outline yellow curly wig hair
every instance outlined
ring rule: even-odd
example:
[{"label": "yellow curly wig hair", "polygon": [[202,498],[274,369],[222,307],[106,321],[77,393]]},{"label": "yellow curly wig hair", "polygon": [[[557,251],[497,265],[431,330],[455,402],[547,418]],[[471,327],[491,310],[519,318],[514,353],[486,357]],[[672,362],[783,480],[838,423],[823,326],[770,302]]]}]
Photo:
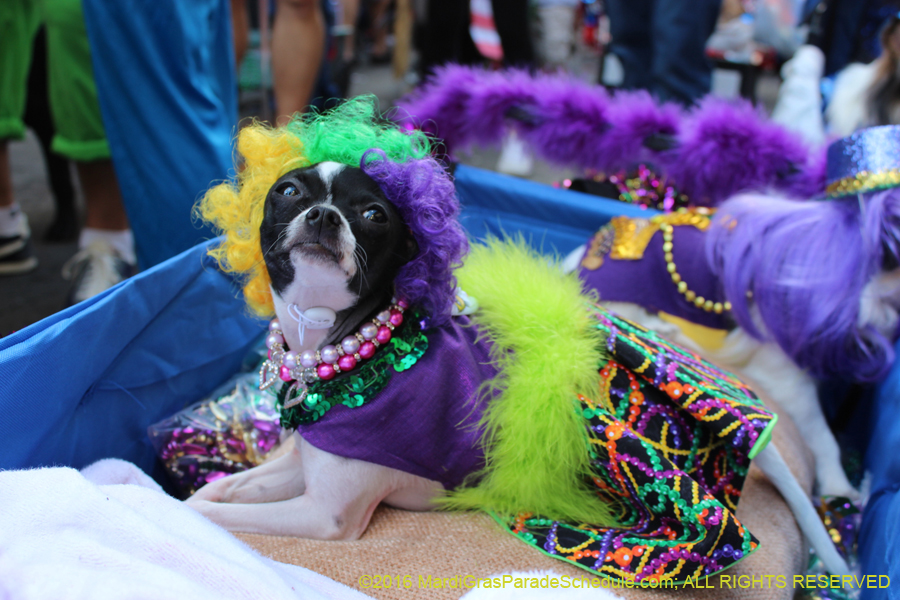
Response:
[{"label": "yellow curly wig hair", "polygon": [[302,153],[300,141],[285,129],[273,129],[263,124],[255,123],[242,129],[237,138],[237,152],[243,157],[244,165],[234,182],[227,182],[211,188],[198,204],[198,212],[202,217],[224,233],[224,241],[210,250],[209,254],[215,258],[223,271],[244,277],[243,294],[251,311],[261,317],[270,317],[274,311],[270,288],[270,280],[262,254],[259,230],[264,214],[265,199],[271,186],[287,171],[310,165]]}]

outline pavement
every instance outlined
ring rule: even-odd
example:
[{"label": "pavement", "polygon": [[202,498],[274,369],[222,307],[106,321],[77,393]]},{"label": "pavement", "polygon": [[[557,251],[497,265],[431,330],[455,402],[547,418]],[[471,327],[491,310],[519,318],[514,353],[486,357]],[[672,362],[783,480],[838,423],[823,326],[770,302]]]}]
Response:
[{"label": "pavement", "polygon": [[[29,133],[25,140],[10,143],[10,154],[15,196],[30,220],[36,252],[41,265],[34,271],[24,275],[0,277],[0,337],[25,327],[61,309],[68,290],[68,283],[62,278],[61,271],[64,264],[78,250],[75,243],[45,243],[43,237],[54,217],[54,204],[47,181],[47,175],[36,138]],[[394,101],[411,89],[411,82],[393,79],[389,66],[362,65],[351,77],[350,94],[372,93],[377,96],[383,109],[391,106]],[[496,149],[479,149],[458,157],[461,162],[488,169],[495,169],[499,153]],[[587,79],[596,72],[596,57],[587,49],[582,48],[573,58],[570,70]],[[537,161],[530,179],[546,183],[561,180],[571,175],[570,171]],[[759,91],[764,104],[770,108],[777,89],[777,78],[761,79]],[[78,198],[79,211],[83,214],[83,201]]]}]

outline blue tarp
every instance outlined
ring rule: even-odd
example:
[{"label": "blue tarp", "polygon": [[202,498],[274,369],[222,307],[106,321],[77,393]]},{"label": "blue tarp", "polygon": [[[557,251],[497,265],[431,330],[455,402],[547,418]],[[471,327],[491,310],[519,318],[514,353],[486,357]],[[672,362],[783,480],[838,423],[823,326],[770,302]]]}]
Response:
[{"label": "blue tarp", "polygon": [[[887,379],[879,385],[874,401],[870,427],[870,441],[866,454],[865,464],[872,477],[872,494],[863,516],[863,523],[859,541],[861,562],[864,575],[888,575],[891,585],[885,588],[863,588],[860,600],[900,600],[900,363],[895,363]],[[900,354],[900,342],[895,349]]]},{"label": "blue tarp", "polygon": [[657,212],[582,193],[552,187],[460,164],[454,173],[457,192],[464,207],[461,221],[472,239],[481,239],[489,234],[500,236],[504,233],[522,233],[529,237],[533,246],[546,253],[556,252],[564,256],[589,239],[601,225],[614,216],[648,216]]},{"label": "blue tarp", "polygon": [[146,435],[147,427],[207,394],[238,370],[244,357],[266,324],[248,316],[231,278],[217,270],[204,243],[101,294],[0,340],[0,437],[3,441],[0,470],[50,465],[84,466],[107,456],[128,459],[150,473],[155,466],[155,455]]},{"label": "blue tarp", "polygon": [[91,47],[93,69],[104,125],[125,206],[133,230],[140,267],[148,268],[214,236],[213,232],[191,221],[191,208],[212,182],[226,179],[232,166],[232,139],[237,118],[237,87],[231,35],[230,0],[133,0],[127,1],[83,0],[85,22]]}]

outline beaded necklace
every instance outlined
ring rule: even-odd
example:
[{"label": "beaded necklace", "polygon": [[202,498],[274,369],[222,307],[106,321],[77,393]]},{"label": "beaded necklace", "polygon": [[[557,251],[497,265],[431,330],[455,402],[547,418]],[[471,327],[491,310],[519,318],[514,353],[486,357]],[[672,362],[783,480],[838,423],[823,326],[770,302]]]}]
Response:
[{"label": "beaded necklace", "polygon": [[357,409],[375,399],[387,385],[393,374],[412,368],[427,351],[430,342],[425,332],[430,326],[430,320],[420,311],[414,308],[407,312],[403,325],[395,329],[391,338],[370,360],[363,360],[355,370],[338,379],[324,380],[320,378],[301,388],[291,383],[284,383],[277,395],[276,404],[279,408],[281,425],[286,429],[295,429],[300,425],[314,423],[338,404]]},{"label": "beaded necklace", "polygon": [[403,323],[403,314],[408,305],[407,301],[394,299],[390,307],[380,312],[370,321],[363,324],[355,334],[346,336],[339,345],[328,345],[316,351],[309,350],[299,353],[285,350],[285,341],[281,325],[276,318],[270,322],[266,345],[268,349],[267,360],[261,365],[259,373],[259,390],[266,390],[279,380],[291,384],[285,396],[298,392],[297,396],[290,399],[283,408],[290,408],[302,402],[306,397],[309,385],[319,380],[326,381],[331,380],[339,373],[353,370],[358,364],[373,357],[378,347],[391,341],[394,329]]},{"label": "beaded necklace", "polygon": [[674,226],[692,226],[704,232],[710,225],[710,218],[714,211],[703,207],[694,207],[689,209],[681,208],[674,212],[654,216],[648,219],[623,217],[615,217],[595,234],[589,243],[587,251],[580,265],[589,270],[598,270],[602,265],[606,257],[616,260],[638,260],[642,258],[652,238],[658,231],[663,234],[663,250],[667,273],[676,287],[678,293],[700,310],[720,314],[729,312],[732,307],[730,302],[716,302],[698,295],[695,291],[691,290],[678,271],[673,254]]}]

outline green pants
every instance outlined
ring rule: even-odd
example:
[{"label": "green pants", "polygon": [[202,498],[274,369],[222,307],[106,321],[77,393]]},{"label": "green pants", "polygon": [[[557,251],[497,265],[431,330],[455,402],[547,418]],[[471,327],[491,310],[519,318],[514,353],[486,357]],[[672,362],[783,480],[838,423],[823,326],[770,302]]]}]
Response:
[{"label": "green pants", "polygon": [[34,36],[41,23],[45,24],[48,46],[48,68],[50,104],[56,132],[52,145],[53,150],[72,160],[86,162],[110,158],[110,153],[103,126],[91,64],[91,56],[80,0],[3,0],[0,4],[0,31],[5,32],[0,38],[0,139],[17,139],[23,137],[25,129],[22,119],[26,97],[27,79]]}]

